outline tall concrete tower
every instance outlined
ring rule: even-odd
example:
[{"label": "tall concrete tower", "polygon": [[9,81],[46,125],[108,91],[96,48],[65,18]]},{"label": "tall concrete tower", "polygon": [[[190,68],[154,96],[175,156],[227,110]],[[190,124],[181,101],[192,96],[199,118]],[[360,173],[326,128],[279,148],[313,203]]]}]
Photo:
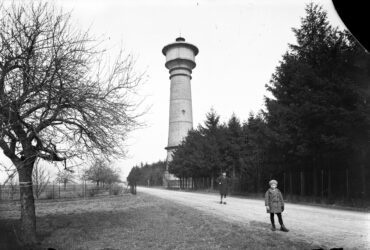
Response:
[{"label": "tall concrete tower", "polygon": [[[187,134],[193,125],[192,112],[191,83],[191,74],[196,65],[195,58],[199,51],[197,47],[189,43],[185,42],[185,38],[178,37],[175,42],[167,45],[162,49],[162,53],[166,56],[166,61],[165,65],[168,70],[169,68],[171,86],[170,87],[170,98],[169,121],[169,125],[168,144],[166,148],[167,152],[167,162],[171,161],[173,152]],[[173,179],[166,170],[165,179]]]}]

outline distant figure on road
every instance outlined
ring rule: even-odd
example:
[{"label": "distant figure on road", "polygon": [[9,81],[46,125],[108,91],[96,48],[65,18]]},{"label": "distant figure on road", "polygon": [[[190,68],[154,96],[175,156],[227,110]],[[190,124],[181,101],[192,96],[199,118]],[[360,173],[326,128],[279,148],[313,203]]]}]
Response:
[{"label": "distant figure on road", "polygon": [[219,189],[221,197],[220,205],[221,204],[225,204],[226,206],[226,204],[225,200],[223,203],[223,199],[226,199],[226,197],[228,193],[229,178],[226,176],[226,172],[224,172],[221,174],[223,175],[218,178],[217,177],[217,181],[219,185]]},{"label": "distant figure on road", "polygon": [[272,226],[271,230],[274,231],[276,230],[274,219],[274,214],[277,214],[278,219],[281,227],[280,231],[288,232],[289,230],[284,226],[281,213],[284,211],[284,202],[283,197],[280,191],[277,187],[278,182],[275,180],[270,180],[269,183],[270,187],[267,191],[265,195],[265,204],[267,211],[267,213],[270,213],[270,218]]}]

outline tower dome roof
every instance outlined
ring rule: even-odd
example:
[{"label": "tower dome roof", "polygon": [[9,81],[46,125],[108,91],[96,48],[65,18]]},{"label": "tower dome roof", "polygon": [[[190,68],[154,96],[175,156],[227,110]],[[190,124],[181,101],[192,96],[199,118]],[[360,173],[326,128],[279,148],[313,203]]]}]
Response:
[{"label": "tower dome roof", "polygon": [[163,55],[166,55],[167,52],[170,48],[175,47],[182,46],[187,47],[194,51],[194,55],[196,56],[199,52],[199,50],[195,45],[185,42],[185,38],[181,37],[177,37],[174,43],[171,43],[165,46],[164,47],[162,50]]}]

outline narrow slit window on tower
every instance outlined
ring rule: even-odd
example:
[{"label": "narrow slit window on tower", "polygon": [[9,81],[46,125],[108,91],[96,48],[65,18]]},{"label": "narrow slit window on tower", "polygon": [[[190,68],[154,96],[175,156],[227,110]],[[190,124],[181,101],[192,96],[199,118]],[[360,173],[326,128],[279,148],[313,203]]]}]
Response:
[{"label": "narrow slit window on tower", "polygon": [[185,110],[183,108],[181,111],[183,115],[185,114]]}]

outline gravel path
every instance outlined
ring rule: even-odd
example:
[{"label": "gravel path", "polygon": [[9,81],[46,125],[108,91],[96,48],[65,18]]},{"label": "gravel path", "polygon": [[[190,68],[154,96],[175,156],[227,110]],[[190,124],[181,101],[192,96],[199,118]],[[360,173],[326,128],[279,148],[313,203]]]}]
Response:
[{"label": "gravel path", "polygon": [[[316,244],[328,248],[337,248],[342,247],[345,249],[370,249],[370,213],[334,209],[292,204],[286,203],[283,215],[284,223],[290,231],[286,234],[293,239],[303,240],[311,244]],[[180,204],[192,207],[228,220],[233,220],[247,225],[252,222],[256,221],[269,223],[269,214],[266,213],[263,200],[229,197],[226,200],[228,205],[223,205],[219,204],[219,196],[216,194],[203,194],[160,189],[139,187],[138,191],[170,200]],[[283,233],[277,231],[272,233]],[[277,217],[275,219],[277,224]]]}]

